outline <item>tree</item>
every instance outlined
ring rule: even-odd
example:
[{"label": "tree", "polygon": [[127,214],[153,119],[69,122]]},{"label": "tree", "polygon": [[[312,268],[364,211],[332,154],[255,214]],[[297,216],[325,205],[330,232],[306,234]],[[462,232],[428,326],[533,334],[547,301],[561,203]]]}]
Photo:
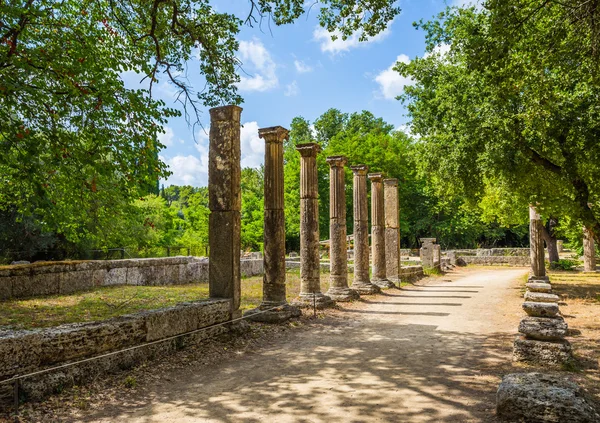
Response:
[{"label": "tree", "polygon": [[[598,62],[595,52],[594,32],[572,19],[572,2],[534,2],[527,0],[512,2],[492,0],[485,3],[485,11],[450,8],[437,19],[417,26],[425,29],[429,54],[407,64],[397,63],[396,68],[402,75],[413,78],[414,85],[407,86],[403,98],[408,104],[412,130],[420,137],[422,170],[430,176],[438,191],[464,197],[473,205],[481,202],[491,190],[513,198],[512,204],[525,212],[528,204],[535,204],[544,216],[568,217],[593,227],[596,239],[600,236],[600,223],[598,211],[600,172],[600,146],[597,142],[600,126]],[[448,46],[449,52],[441,55],[440,45]]]},{"label": "tree", "polygon": [[[244,23],[252,25],[264,17],[277,25],[293,23],[304,11],[304,0],[250,0],[248,14],[242,18],[216,10],[208,0],[98,1],[17,0],[0,3],[0,174],[0,210],[13,209],[27,216],[35,215],[53,224],[52,231],[63,234],[69,240],[78,242],[80,230],[89,231],[89,222],[81,222],[83,229],[72,226],[75,219],[64,221],[59,218],[69,207],[82,217],[92,203],[98,215],[125,212],[113,208],[119,205],[129,208],[132,200],[156,189],[156,181],[169,175],[158,154],[163,147],[156,138],[168,118],[183,114],[191,125],[200,123],[200,108],[242,102],[236,88],[238,67],[236,34]],[[361,39],[377,35],[400,11],[390,0],[352,1],[325,0],[317,13],[320,24],[343,39],[359,31]],[[175,87],[180,109],[171,108],[153,96],[157,84],[168,83]],[[186,77],[187,67],[195,64],[204,81],[200,89],[191,86]],[[121,76],[126,72],[140,77],[146,88],[130,89],[125,87]],[[100,192],[97,179],[104,180]],[[102,243],[101,237],[94,237],[93,242]]]}]

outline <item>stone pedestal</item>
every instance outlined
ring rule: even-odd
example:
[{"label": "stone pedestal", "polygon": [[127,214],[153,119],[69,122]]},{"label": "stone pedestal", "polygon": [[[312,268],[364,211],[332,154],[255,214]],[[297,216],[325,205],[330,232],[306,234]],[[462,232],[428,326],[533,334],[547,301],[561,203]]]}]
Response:
[{"label": "stone pedestal", "polygon": [[394,178],[383,179],[384,188],[385,238],[386,268],[386,278],[394,283],[400,284],[400,259],[400,232],[399,217],[398,180]]},{"label": "stone pedestal", "polygon": [[334,156],[326,158],[330,168],[330,284],[329,289],[326,294],[335,301],[351,301],[359,298],[358,292],[348,287],[347,250],[346,211],[345,182],[345,176],[344,167],[347,161],[346,157],[342,156]]},{"label": "stone pedestal", "polygon": [[545,259],[544,244],[542,232],[543,223],[540,216],[533,205],[529,207],[530,215],[530,246],[531,268],[530,280],[548,280],[545,269]]},{"label": "stone pedestal", "polygon": [[315,304],[317,308],[323,308],[334,304],[331,298],[321,293],[320,284],[319,226],[318,193],[318,179],[316,158],[321,149],[317,143],[298,144],[296,148],[301,155],[300,188],[300,242],[301,246],[300,255],[300,273],[301,285],[299,298],[294,301],[294,305],[311,307]]},{"label": "stone pedestal", "polygon": [[395,287],[394,283],[387,279],[385,240],[385,220],[384,203],[383,180],[381,173],[372,173],[367,176],[371,182],[371,217],[372,221],[371,232],[372,254],[373,265],[372,266],[372,283],[384,289]]},{"label": "stone pedestal", "polygon": [[433,247],[433,255],[434,255],[433,259],[434,267],[440,269],[441,269],[441,246],[437,244],[436,243]]},{"label": "stone pedestal", "polygon": [[211,298],[228,298],[232,300],[231,318],[239,314],[241,290],[240,252],[241,219],[240,215],[241,201],[240,177],[241,177],[240,129],[241,107],[231,105],[210,109],[211,123],[209,137],[209,179],[208,183],[210,216],[209,217],[209,294]]},{"label": "stone pedestal", "polygon": [[355,290],[362,295],[375,294],[380,292],[380,288],[371,283],[369,273],[369,253],[367,195],[366,179],[368,170],[367,165],[350,166],[353,173],[353,200],[354,222],[354,279],[351,288]]},{"label": "stone pedestal", "polygon": [[286,298],[285,231],[283,170],[283,142],[288,136],[288,131],[281,126],[259,129],[259,137],[265,140],[264,195],[264,252],[263,301],[259,307],[246,313],[249,318],[255,321],[274,323],[283,321],[301,314],[299,309],[288,304]]},{"label": "stone pedestal", "polygon": [[583,231],[584,269],[585,272],[595,272],[596,270],[595,242],[588,228],[584,226]]},{"label": "stone pedestal", "polygon": [[421,238],[420,241],[422,244],[420,251],[421,262],[424,269],[432,269],[435,267],[434,260],[434,253],[436,238]]}]

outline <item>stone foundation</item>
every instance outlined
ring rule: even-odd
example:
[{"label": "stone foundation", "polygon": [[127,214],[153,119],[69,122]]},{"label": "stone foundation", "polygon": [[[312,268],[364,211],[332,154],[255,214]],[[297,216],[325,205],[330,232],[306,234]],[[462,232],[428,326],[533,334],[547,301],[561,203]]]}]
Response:
[{"label": "stone foundation", "polygon": [[[158,286],[204,282],[208,282],[208,259],[195,257],[170,257],[160,258],[73,262],[52,262],[13,266],[0,271],[0,300],[48,295],[66,294],[93,289],[100,286],[130,285]],[[263,260],[243,259],[240,264],[242,276],[246,277],[263,274]]]},{"label": "stone foundation", "polygon": [[[231,314],[231,300],[225,299],[184,303],[169,308],[142,312],[94,323],[69,324],[47,329],[15,331],[0,333],[0,380],[83,359],[93,357],[204,328],[209,329],[194,334],[147,346],[61,369],[22,380],[20,388],[23,395],[30,400],[38,400],[62,388],[86,382],[101,374],[116,372],[136,365],[146,360],[156,358],[232,329],[235,324],[210,327],[216,324],[226,322],[236,317]],[[9,401],[12,394],[12,385],[0,385],[0,401]]]}]

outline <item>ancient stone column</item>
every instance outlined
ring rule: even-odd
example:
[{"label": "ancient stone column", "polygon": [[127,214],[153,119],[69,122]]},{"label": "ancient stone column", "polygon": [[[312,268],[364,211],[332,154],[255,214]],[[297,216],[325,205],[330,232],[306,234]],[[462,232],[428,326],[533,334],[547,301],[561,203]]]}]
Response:
[{"label": "ancient stone column", "polygon": [[347,268],[348,255],[347,250],[346,209],[345,182],[345,176],[344,167],[347,162],[347,158],[343,156],[332,156],[327,158],[330,168],[330,287],[326,294],[335,301],[349,301],[360,298],[358,292],[348,287]]},{"label": "ancient stone column", "polygon": [[434,247],[434,256],[433,260],[434,264],[434,267],[439,268],[441,268],[441,247],[439,244],[435,244]]},{"label": "ancient stone column", "polygon": [[383,178],[381,173],[372,173],[367,175],[371,183],[371,224],[372,266],[372,283],[382,288],[392,288],[396,286],[387,279],[386,262],[385,237],[385,218],[384,203]]},{"label": "ancient stone column", "polygon": [[280,322],[300,315],[300,310],[288,304],[286,298],[285,230],[284,201],[283,146],[283,142],[288,136],[288,130],[280,126],[259,129],[259,137],[265,140],[264,191],[264,250],[263,301],[259,307],[246,313],[252,320],[267,322]]},{"label": "ancient stone column", "polygon": [[241,219],[240,215],[241,201],[241,193],[240,180],[241,175],[240,130],[240,120],[242,108],[233,105],[210,109],[211,123],[209,137],[209,179],[208,183],[210,216],[209,218],[209,293],[211,298],[228,298],[232,300],[231,318],[239,317],[240,296],[241,292],[240,251]]},{"label": "ancient stone column", "polygon": [[301,283],[299,299],[294,304],[310,306],[315,304],[319,309],[333,304],[331,298],[321,293],[320,284],[319,223],[318,192],[317,155],[321,149],[319,145],[315,143],[297,144],[296,148],[301,155],[300,166],[300,248],[300,275]]},{"label": "ancient stone column", "polygon": [[531,265],[530,280],[548,280],[545,270],[545,259],[544,244],[542,232],[542,228],[543,224],[540,216],[537,212],[534,206],[529,205],[530,217],[530,249]]},{"label": "ancient stone column", "polygon": [[583,239],[584,261],[584,272],[596,272],[595,242],[588,228],[584,226],[583,229]]},{"label": "ancient stone column", "polygon": [[399,216],[398,180],[394,178],[383,179],[384,188],[385,216],[385,241],[386,263],[386,273],[387,279],[395,283],[400,283],[400,239]]},{"label": "ancient stone column", "polygon": [[354,279],[351,288],[355,290],[360,294],[374,294],[380,292],[380,288],[371,283],[369,273],[369,245],[367,197],[367,185],[366,180],[368,169],[367,165],[350,166],[353,173],[353,201],[354,223]]},{"label": "ancient stone column", "polygon": [[431,269],[435,267],[434,258],[434,253],[436,238],[421,238],[420,241],[422,244],[420,251],[421,261],[423,269]]}]

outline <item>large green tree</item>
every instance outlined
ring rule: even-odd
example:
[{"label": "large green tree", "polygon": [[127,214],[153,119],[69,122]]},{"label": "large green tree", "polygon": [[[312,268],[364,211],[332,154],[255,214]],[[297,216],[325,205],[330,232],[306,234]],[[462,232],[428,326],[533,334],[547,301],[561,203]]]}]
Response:
[{"label": "large green tree", "polygon": [[498,217],[510,215],[524,222],[528,204],[535,204],[544,216],[569,217],[569,221],[583,223],[592,228],[596,239],[600,241],[600,190],[600,145],[597,141],[600,134],[600,122],[597,35],[598,8],[589,10],[587,1],[545,1],[519,0],[510,2],[491,0],[484,3],[484,10],[450,8],[435,20],[417,25],[426,31],[428,54],[407,64],[397,63],[396,70],[413,79],[414,85],[405,87],[405,97],[412,120],[412,130],[420,137],[421,161],[424,171],[440,191],[466,198],[471,203],[487,204],[489,213],[494,198],[513,210],[505,215],[500,208],[496,209]]}]

